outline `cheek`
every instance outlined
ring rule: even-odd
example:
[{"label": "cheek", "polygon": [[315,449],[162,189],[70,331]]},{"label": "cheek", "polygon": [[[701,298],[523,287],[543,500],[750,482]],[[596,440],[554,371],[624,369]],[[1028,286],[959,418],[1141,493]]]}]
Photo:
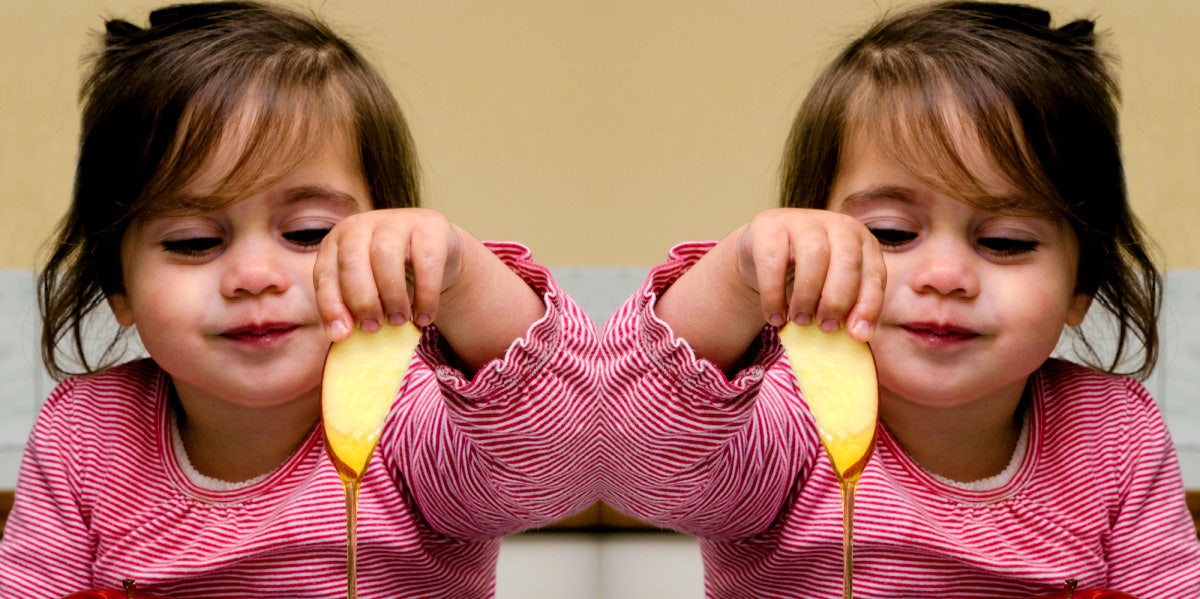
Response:
[{"label": "cheek", "polygon": [[997,312],[1001,315],[1001,323],[1004,328],[1020,338],[1033,354],[1050,353],[1057,344],[1068,321],[1070,312],[1071,298],[1065,296],[1066,292],[1059,289],[1039,288],[1035,285],[1026,284],[1022,286],[1012,286],[1004,290],[1004,294],[994,297],[995,305],[1007,307]]},{"label": "cheek", "polygon": [[210,309],[208,305],[211,297],[216,295],[217,283],[212,274],[199,269],[183,268],[158,268],[127,279],[127,300],[133,317],[140,328],[149,326],[180,325],[201,320]]},{"label": "cheek", "polygon": [[315,298],[315,290],[314,271],[317,253],[313,251],[293,255],[288,261],[289,276],[292,281],[292,286],[309,298]]},{"label": "cheek", "polygon": [[884,253],[884,259],[886,282],[884,290],[884,299],[882,308],[883,316],[887,316],[891,309],[897,302],[906,300],[898,298],[907,294],[909,271],[902,257],[894,254]]}]

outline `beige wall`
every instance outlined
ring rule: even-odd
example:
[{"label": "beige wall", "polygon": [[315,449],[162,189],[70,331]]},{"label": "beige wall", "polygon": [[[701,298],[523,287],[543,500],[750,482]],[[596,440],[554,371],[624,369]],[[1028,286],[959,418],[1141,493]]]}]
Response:
[{"label": "beige wall", "polygon": [[[542,262],[552,265],[651,265],[676,241],[719,236],[773,203],[779,154],[791,116],[816,68],[889,2],[868,0],[691,1],[645,0],[464,0],[440,2],[377,0],[304,1],[358,41],[386,72],[411,121],[422,161],[427,203],[484,238],[523,240]],[[140,0],[50,1],[0,0],[0,210],[0,268],[33,268],[36,250],[68,203],[76,142],[79,57],[106,13],[142,23],[152,2]],[[1189,0],[1064,0],[1046,3],[1061,19],[1096,14],[1123,58],[1125,148],[1133,202],[1165,253],[1169,268],[1200,268],[1200,147],[1200,58],[1194,39],[1200,27],[1200,4]]]}]

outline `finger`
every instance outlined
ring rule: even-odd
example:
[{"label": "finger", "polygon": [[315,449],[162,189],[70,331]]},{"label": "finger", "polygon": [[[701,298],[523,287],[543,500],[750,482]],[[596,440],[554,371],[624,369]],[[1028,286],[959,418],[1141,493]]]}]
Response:
[{"label": "finger", "polygon": [[885,262],[877,241],[869,237],[863,245],[863,273],[858,299],[847,320],[847,328],[851,336],[860,341],[870,341],[881,315],[885,296],[887,274]]},{"label": "finger", "polygon": [[863,245],[860,237],[855,229],[848,229],[834,226],[828,230],[829,246],[829,264],[820,296],[815,318],[825,332],[833,332],[840,328],[857,302],[862,284],[863,254]]},{"label": "finger", "polygon": [[411,230],[406,221],[387,220],[387,225],[381,224],[371,240],[370,249],[372,272],[384,320],[393,325],[399,325],[412,320],[412,311],[410,299],[411,289],[409,283],[407,265]]},{"label": "finger", "polygon": [[796,233],[792,241],[793,246],[794,278],[791,296],[788,306],[788,318],[798,324],[807,325],[815,320],[829,264],[830,249],[828,236],[822,229],[819,233],[811,231],[804,233]]},{"label": "finger", "polygon": [[447,228],[439,223],[429,223],[413,232],[410,262],[414,278],[413,306],[414,322],[420,326],[428,326],[436,319],[443,283],[448,249]]},{"label": "finger", "polygon": [[786,282],[789,270],[789,262],[790,250],[787,237],[782,229],[760,226],[746,229],[743,233],[747,240],[750,264],[749,268],[754,277],[754,283],[758,293],[764,320],[773,326],[781,326],[786,320],[787,309]]},{"label": "finger", "polygon": [[383,312],[373,272],[371,245],[375,233],[374,226],[359,226],[357,222],[343,230],[337,241],[337,266],[338,280],[343,303],[361,329],[368,332],[378,331],[383,318]]},{"label": "finger", "polygon": [[338,278],[337,263],[337,249],[336,238],[331,234],[320,244],[315,261],[313,276],[316,302],[319,315],[327,334],[332,341],[340,341],[349,336],[353,325],[353,317],[346,309],[342,299]]}]

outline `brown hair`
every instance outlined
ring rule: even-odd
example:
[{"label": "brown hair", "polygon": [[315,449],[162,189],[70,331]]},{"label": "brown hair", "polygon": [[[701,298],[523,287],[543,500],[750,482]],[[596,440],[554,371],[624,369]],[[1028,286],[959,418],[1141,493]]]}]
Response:
[{"label": "brown hair", "polygon": [[[1049,12],[1023,5],[975,2],[945,2],[916,7],[881,21],[853,42],[824,69],[806,97],[793,124],[784,159],[781,201],[783,206],[825,208],[838,170],[841,150],[853,134],[865,131],[881,142],[889,156],[932,187],[988,211],[1022,210],[1050,216],[1068,223],[1081,248],[1076,286],[1116,318],[1115,355],[1106,361],[1081,331],[1078,337],[1088,364],[1117,373],[1130,351],[1141,351],[1142,359],[1130,373],[1149,375],[1158,357],[1157,321],[1161,303],[1161,276],[1152,259],[1150,245],[1128,203],[1118,133],[1118,87],[1108,67],[1111,60],[1097,49],[1093,21],[1079,20],[1053,29]],[[998,203],[964,163],[959,136],[963,131],[976,140],[987,155],[1023,194],[1019,205]]]},{"label": "brown hair", "polygon": [[[266,188],[310,156],[331,135],[342,135],[355,149],[375,208],[419,205],[416,157],[402,111],[377,70],[349,44],[318,20],[283,7],[253,2],[217,2],[176,5],[152,11],[146,29],[121,20],[108,20],[102,48],[89,58],[90,68],[81,90],[82,132],[72,205],[60,224],[39,277],[39,302],[43,320],[42,357],[49,371],[58,378],[70,374],[61,355],[68,352],[84,373],[111,365],[118,357],[122,331],[111,338],[98,361],[90,361],[85,351],[85,318],[112,293],[123,290],[119,247],[130,225],[149,217],[182,210],[211,210]],[[180,192],[218,152],[227,152],[233,139],[239,153],[213,195],[201,204],[180,199]]]}]

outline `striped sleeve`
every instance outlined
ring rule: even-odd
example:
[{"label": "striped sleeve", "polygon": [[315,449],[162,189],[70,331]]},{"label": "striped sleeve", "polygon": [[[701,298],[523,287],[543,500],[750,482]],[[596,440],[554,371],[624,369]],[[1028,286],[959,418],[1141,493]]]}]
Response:
[{"label": "striped sleeve", "polygon": [[1128,591],[1140,597],[1173,596],[1200,597],[1200,548],[1197,544],[1194,524],[1182,501],[1183,487],[1176,454],[1166,426],[1154,400],[1140,384],[1131,379],[1122,379],[1124,401],[1114,402],[1112,411],[1127,411],[1131,413],[1123,422],[1131,423],[1123,434],[1113,436],[1122,441],[1115,453],[1120,456],[1118,463],[1127,465],[1118,472],[1116,484],[1121,502],[1112,515],[1113,521],[1107,544],[1110,586]]},{"label": "striped sleeve", "polygon": [[[153,428],[146,416],[146,403],[130,399],[153,396],[160,381],[140,374],[152,370],[147,363],[137,363],[123,369],[138,375],[127,377],[110,377],[111,384],[93,385],[80,378],[67,379],[54,389],[43,404],[26,445],[20,469],[14,508],[8,519],[0,546],[0,597],[60,596],[91,587],[99,540],[96,534],[94,507],[98,498],[118,503],[134,503],[143,499],[141,481],[152,475],[146,468],[145,435]],[[129,457],[130,464],[113,465],[108,458],[113,455]],[[120,484],[108,483],[114,477]]]},{"label": "striped sleeve", "polygon": [[94,548],[84,516],[75,500],[79,495],[78,478],[66,466],[74,460],[69,455],[76,447],[63,441],[73,428],[70,403],[63,399],[72,393],[72,380],[56,388],[46,401],[27,443],[20,471],[17,493],[19,500],[9,518],[0,551],[0,597],[22,596],[19,590],[51,585],[47,590],[62,595],[89,586],[91,565]]},{"label": "striped sleeve", "polygon": [[586,313],[557,286],[548,269],[531,261],[529,251],[518,244],[489,242],[487,246],[544,298],[546,309],[544,316],[532,325],[525,336],[514,341],[502,359],[493,360],[468,379],[454,364],[454,360],[434,330],[422,340],[421,355],[430,362],[432,375],[412,381],[400,402],[413,404],[391,440],[400,475],[406,480],[424,517],[435,530],[454,538],[469,539],[494,537],[546,524],[581,511],[596,501],[599,371],[596,362],[596,329]]},{"label": "striped sleeve", "polygon": [[766,329],[747,357],[745,366],[731,380],[709,361],[697,358],[685,340],[677,337],[653,311],[658,296],[713,245],[696,243],[676,246],[668,262],[652,270],[644,286],[618,310],[606,326],[603,337],[607,375],[607,395],[603,417],[607,460],[604,475],[604,500],[618,510],[657,525],[709,538],[743,538],[763,531],[776,519],[797,476],[813,460],[815,438],[807,429],[804,410],[798,410],[798,395],[762,394],[768,367],[782,354],[772,329]]}]

